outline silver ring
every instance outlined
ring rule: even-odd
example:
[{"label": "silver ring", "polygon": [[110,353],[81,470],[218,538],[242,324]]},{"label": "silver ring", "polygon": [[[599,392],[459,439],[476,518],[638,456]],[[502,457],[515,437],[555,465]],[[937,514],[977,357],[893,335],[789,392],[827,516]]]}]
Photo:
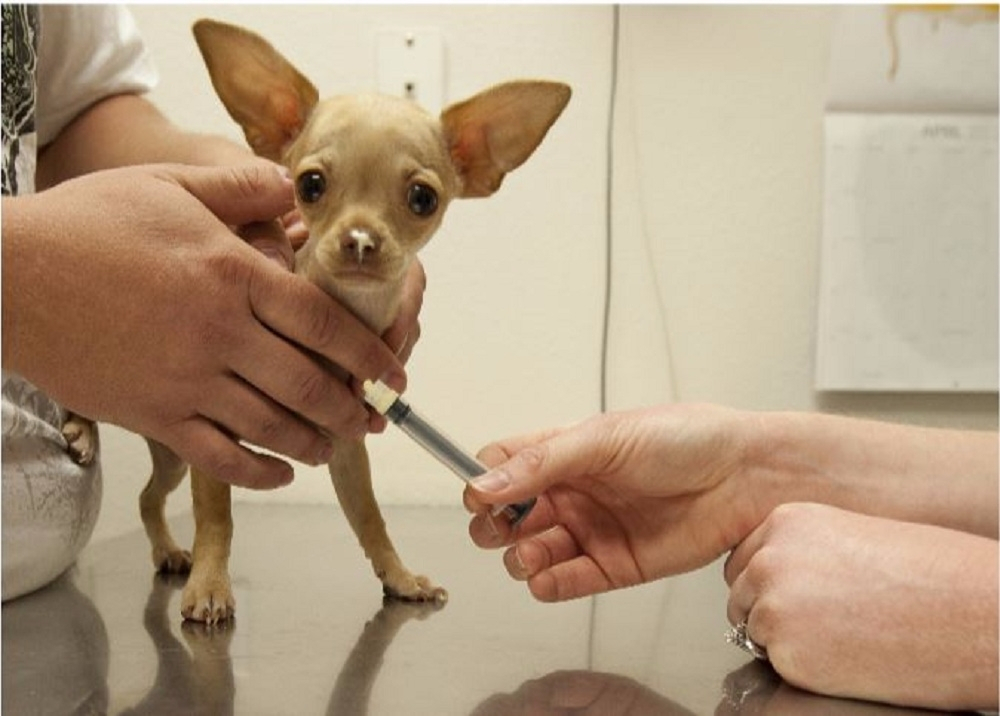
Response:
[{"label": "silver ring", "polygon": [[764,661],[768,661],[768,657],[766,649],[755,643],[749,635],[747,627],[747,621],[745,618],[735,626],[730,628],[725,634],[725,638],[727,642],[736,646],[751,654],[754,658]]}]

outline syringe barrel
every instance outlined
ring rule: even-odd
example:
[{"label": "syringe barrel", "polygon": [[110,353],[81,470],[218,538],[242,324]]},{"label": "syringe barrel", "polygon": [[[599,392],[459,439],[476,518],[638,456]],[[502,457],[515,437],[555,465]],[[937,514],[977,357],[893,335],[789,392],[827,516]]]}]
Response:
[{"label": "syringe barrel", "polygon": [[[393,422],[465,482],[470,482],[474,477],[484,474],[488,469],[473,457],[457,447],[457,444],[411,408],[408,404],[401,400],[396,400],[386,413],[386,417]],[[515,525],[525,518],[534,506],[536,500],[533,498],[522,503],[502,506],[499,511],[505,514],[511,524]]]},{"label": "syringe barrel", "polygon": [[[393,408],[386,415],[412,438],[467,483],[473,478],[486,472],[487,468],[467,453],[455,447],[456,444],[430,423],[406,405],[398,419],[393,417]],[[400,400],[393,407],[402,404]]]}]

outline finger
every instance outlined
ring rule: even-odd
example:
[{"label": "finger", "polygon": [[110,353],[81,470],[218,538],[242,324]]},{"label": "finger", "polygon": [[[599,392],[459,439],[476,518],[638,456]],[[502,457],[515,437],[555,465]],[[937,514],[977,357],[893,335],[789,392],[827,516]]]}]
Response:
[{"label": "finger", "polygon": [[534,597],[540,601],[547,602],[565,601],[609,591],[613,586],[599,566],[587,555],[582,554],[576,558],[559,563],[530,577],[527,582],[529,590]]},{"label": "finger", "polygon": [[528,582],[529,591],[539,600],[547,602],[568,600],[607,591],[613,586],[608,576],[592,558],[583,552],[575,538],[564,528],[557,526],[538,535],[520,540],[505,552],[504,563],[509,574],[515,579]]},{"label": "finger", "polygon": [[415,323],[401,340],[397,339],[395,344],[388,341],[386,342],[392,347],[398,344],[398,346],[395,350],[395,354],[400,362],[404,364],[408,362],[419,339],[421,334],[421,328],[419,323]]},{"label": "finger", "polygon": [[[462,498],[465,509],[474,515],[472,523],[476,523],[491,511],[489,505],[481,501],[476,495],[472,488],[467,485],[463,490]],[[480,544],[480,546],[498,546],[490,544]],[[470,528],[470,536],[473,532]],[[473,538],[475,542],[475,536]]]},{"label": "finger", "polygon": [[735,625],[748,618],[756,599],[756,593],[751,581],[744,572],[731,584],[729,597],[727,603],[727,618],[731,624]]},{"label": "finger", "polygon": [[309,232],[297,207],[284,215],[281,220],[286,237],[295,252],[304,245],[309,237]]},{"label": "finger", "polygon": [[245,242],[276,263],[282,268],[288,270],[294,267],[294,253],[290,242],[281,226],[275,221],[268,222],[256,222],[242,226],[238,232]]},{"label": "finger", "polygon": [[[562,432],[563,428],[554,428],[546,430],[511,438],[500,442],[492,443],[483,448],[476,456],[478,460],[488,467],[495,467],[501,465],[509,460],[519,451],[543,441]],[[482,491],[470,485],[465,488],[463,495],[463,503],[468,511],[477,514],[489,511],[494,504],[501,504],[491,496],[487,498]],[[528,519],[534,522],[538,520],[539,509],[537,504]],[[496,545],[480,545],[484,546],[498,546]]]},{"label": "finger", "polygon": [[491,443],[479,451],[476,456],[478,460],[488,467],[495,467],[510,459],[516,451],[505,449],[503,443]]},{"label": "finger", "polygon": [[730,587],[730,593],[727,605],[727,616],[732,624],[751,619],[753,608],[769,580],[766,575],[764,556],[765,546],[771,532],[770,519],[766,519],[759,525],[741,542],[732,550],[724,565],[724,575],[726,582]]},{"label": "finger", "polygon": [[490,549],[499,547],[507,543],[498,528],[498,521],[493,519],[490,514],[487,506],[479,507],[475,510],[471,509],[468,500],[469,490],[462,494],[467,508],[478,513],[470,520],[468,532],[474,544],[483,549]]},{"label": "finger", "polygon": [[385,431],[388,425],[388,420],[383,416],[373,409],[369,409],[368,414],[368,432],[374,434],[379,434]]},{"label": "finger", "polygon": [[477,456],[479,460],[489,467],[495,467],[508,460],[519,451],[527,447],[549,439],[565,430],[565,428],[552,428],[546,430],[529,433],[499,441],[490,444],[481,449]]},{"label": "finger", "polygon": [[340,366],[359,381],[380,379],[396,392],[405,392],[406,376],[402,365],[389,347],[346,309],[316,286],[301,277],[262,266],[251,276],[250,295],[251,307],[258,319],[275,332]]},{"label": "finger", "polygon": [[328,461],[332,447],[330,439],[315,427],[288,411],[248,384],[234,376],[224,390],[219,393],[204,412],[205,416],[241,439],[261,447],[313,465],[321,464]]},{"label": "finger", "polygon": [[571,534],[564,528],[556,526],[536,536],[520,540],[508,549],[504,555],[504,563],[511,577],[520,580],[526,580],[553,566],[579,557],[582,553],[578,544]]},{"label": "finger", "polygon": [[368,412],[349,386],[311,357],[278,336],[265,330],[248,337],[242,349],[231,356],[232,369],[245,381],[280,405],[318,426],[328,433],[349,439],[360,439],[367,431],[370,421]]},{"label": "finger", "polygon": [[516,441],[506,442],[501,446],[504,451],[515,451],[510,459],[469,483],[477,493],[476,499],[488,504],[515,503],[539,495],[551,486],[563,481],[600,472],[610,461],[612,456],[606,455],[605,450],[609,443],[594,436],[595,422],[589,421],[573,428],[559,431],[549,437],[517,449]]},{"label": "finger", "polygon": [[474,515],[470,522],[469,533],[474,543],[481,548],[490,549],[508,545],[517,540],[546,531],[556,525],[556,515],[555,506],[548,495],[539,496],[535,504],[526,517],[514,524],[504,515],[494,515],[499,504],[485,504],[479,501],[475,493],[467,486],[463,495],[464,506]]},{"label": "finger", "polygon": [[391,327],[383,334],[383,338],[403,363],[407,360],[420,335],[420,328],[418,317],[422,306],[424,292],[426,288],[426,276],[423,268],[419,261],[415,260],[408,271],[404,283],[399,312]]},{"label": "finger", "polygon": [[292,180],[276,166],[265,163],[254,163],[243,166],[223,167],[170,167],[172,178],[198,199],[224,223],[231,226],[239,226],[256,222],[273,220],[292,210],[294,206],[294,190]]},{"label": "finger", "polygon": [[756,528],[741,542],[731,551],[724,564],[724,577],[727,584],[732,586],[735,581],[745,570],[752,557],[756,554],[765,541],[767,532],[767,521]]},{"label": "finger", "polygon": [[749,577],[749,571],[744,571],[733,584],[727,604],[727,618],[732,626],[745,624],[745,633],[757,646],[763,649],[767,649],[770,638],[761,619],[762,613],[767,610],[762,608],[762,595],[759,585],[755,585]]},{"label": "finger", "polygon": [[292,468],[289,464],[275,457],[256,453],[242,446],[206,419],[193,419],[186,422],[176,430],[175,434],[161,441],[186,461],[218,479],[233,485],[259,490],[272,489],[289,484],[294,477]]}]

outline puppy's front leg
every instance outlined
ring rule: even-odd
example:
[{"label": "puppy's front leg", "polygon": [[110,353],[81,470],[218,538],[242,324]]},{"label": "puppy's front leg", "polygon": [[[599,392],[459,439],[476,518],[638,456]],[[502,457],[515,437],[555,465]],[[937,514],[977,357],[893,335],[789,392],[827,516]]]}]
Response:
[{"label": "puppy's front leg", "polygon": [[235,611],[235,602],[232,594],[228,566],[232,535],[231,498],[229,485],[192,468],[191,481],[195,522],[195,535],[192,553],[193,563],[189,579],[182,595],[182,615],[187,619],[212,624],[229,619]]},{"label": "puppy's front leg", "polygon": [[406,600],[443,602],[447,600],[447,591],[432,584],[427,577],[412,574],[402,563],[389,537],[372,489],[370,466],[367,451],[363,441],[347,441],[337,439],[335,443],[333,457],[329,463],[330,474],[342,508],[376,574],[383,583],[384,592],[388,596]]}]

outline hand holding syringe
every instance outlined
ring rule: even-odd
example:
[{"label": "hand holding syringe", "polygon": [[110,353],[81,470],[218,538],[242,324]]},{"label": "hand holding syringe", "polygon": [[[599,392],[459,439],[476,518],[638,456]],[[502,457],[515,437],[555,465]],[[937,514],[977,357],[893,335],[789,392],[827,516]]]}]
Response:
[{"label": "hand holding syringe", "polygon": [[[373,408],[397,426],[464,481],[468,482],[487,471],[485,466],[459,447],[451,440],[415,411],[397,393],[380,381],[374,382],[364,381],[364,399]],[[498,506],[493,514],[504,514],[512,525],[516,525],[528,515],[535,503],[535,498],[523,503]]]}]

